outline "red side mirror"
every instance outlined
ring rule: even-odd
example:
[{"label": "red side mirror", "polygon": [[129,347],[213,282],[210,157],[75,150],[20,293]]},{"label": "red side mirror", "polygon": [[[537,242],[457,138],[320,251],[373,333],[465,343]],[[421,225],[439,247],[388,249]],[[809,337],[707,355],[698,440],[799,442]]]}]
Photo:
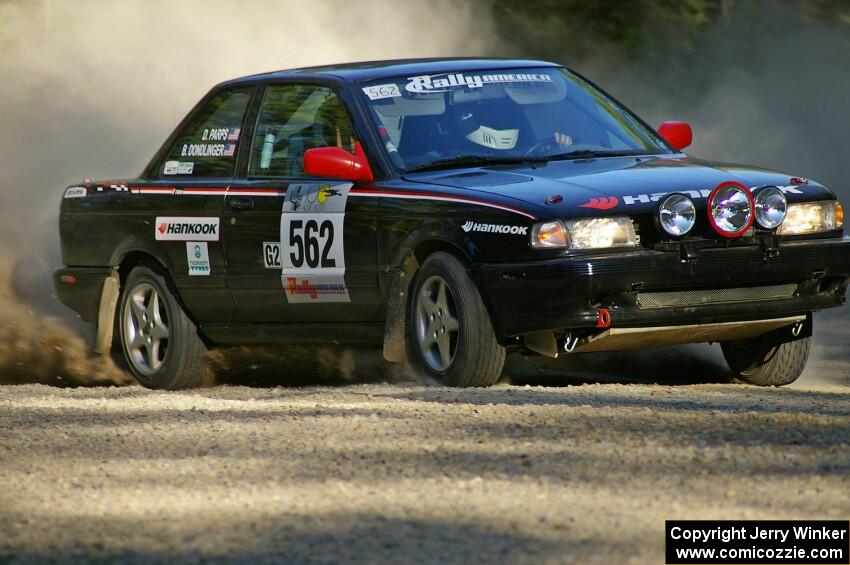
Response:
[{"label": "red side mirror", "polygon": [[360,142],[355,142],[355,154],[344,149],[336,147],[321,147],[307,150],[304,155],[304,169],[306,174],[310,176],[325,177],[353,181],[373,181],[374,177]]},{"label": "red side mirror", "polygon": [[677,150],[681,150],[689,146],[692,142],[692,129],[688,123],[680,121],[668,121],[661,124],[658,130],[659,135],[668,143]]}]

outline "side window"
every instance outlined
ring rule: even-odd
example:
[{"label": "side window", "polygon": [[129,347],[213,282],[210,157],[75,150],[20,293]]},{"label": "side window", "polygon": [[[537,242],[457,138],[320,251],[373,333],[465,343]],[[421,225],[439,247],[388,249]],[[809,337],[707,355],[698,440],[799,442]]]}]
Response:
[{"label": "side window", "polygon": [[303,155],[307,149],[331,146],[344,148],[353,151],[354,142],[352,126],[342,102],[331,89],[322,85],[270,85],[265,91],[253,140],[249,171],[249,176],[272,176],[303,177]]},{"label": "side window", "polygon": [[160,172],[165,177],[215,178],[233,177],[236,158],[236,150],[241,131],[243,117],[251,98],[254,86],[219,92],[198,111],[178,137],[168,154]]}]

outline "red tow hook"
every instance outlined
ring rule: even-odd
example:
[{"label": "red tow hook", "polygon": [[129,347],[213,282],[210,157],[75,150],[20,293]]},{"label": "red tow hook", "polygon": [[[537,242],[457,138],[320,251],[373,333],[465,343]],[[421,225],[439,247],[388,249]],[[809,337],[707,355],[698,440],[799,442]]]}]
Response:
[{"label": "red tow hook", "polygon": [[597,328],[606,328],[610,327],[612,321],[610,313],[608,309],[599,309],[598,312],[597,324]]}]

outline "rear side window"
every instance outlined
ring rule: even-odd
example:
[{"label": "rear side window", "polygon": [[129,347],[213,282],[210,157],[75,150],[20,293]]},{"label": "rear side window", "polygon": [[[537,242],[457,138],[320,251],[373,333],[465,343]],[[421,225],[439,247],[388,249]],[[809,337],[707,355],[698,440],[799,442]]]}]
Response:
[{"label": "rear side window", "polygon": [[192,118],[188,125],[181,131],[164,162],[161,169],[162,176],[170,178],[210,178],[233,177],[238,143],[240,138],[243,118],[251,98],[253,86],[220,92],[208,101]]},{"label": "rear side window", "polygon": [[268,176],[303,177],[303,156],[305,151],[312,148],[330,146],[343,148],[353,152],[355,141],[350,119],[339,97],[329,88],[317,85],[303,85],[287,84],[266,87],[253,140],[249,171],[250,176]]}]

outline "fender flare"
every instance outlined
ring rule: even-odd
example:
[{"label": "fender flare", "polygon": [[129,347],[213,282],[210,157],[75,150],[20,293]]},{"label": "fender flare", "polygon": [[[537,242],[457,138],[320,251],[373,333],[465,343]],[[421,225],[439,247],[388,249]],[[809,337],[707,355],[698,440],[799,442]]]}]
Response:
[{"label": "fender flare", "polygon": [[480,255],[480,251],[476,243],[454,223],[447,226],[447,222],[432,222],[415,229],[400,241],[393,253],[391,262],[387,265],[386,270],[390,275],[390,279],[385,316],[383,355],[386,360],[392,362],[403,362],[405,355],[406,315],[410,297],[410,287],[421,264],[415,250],[425,244],[433,243],[437,249],[454,249],[469,267],[472,280],[479,292],[490,316],[493,327],[500,343],[505,340],[497,321],[494,312],[476,274],[475,261]]},{"label": "fender flare", "polygon": [[107,355],[111,350],[115,325],[115,318],[121,291],[121,278],[119,270],[126,257],[134,253],[144,254],[150,256],[167,270],[167,265],[161,255],[145,244],[144,240],[136,236],[127,236],[114,249],[109,261],[109,265],[112,269],[110,276],[106,277],[103,283],[99,305],[96,326],[96,332],[92,346],[92,353],[96,355]]},{"label": "fender flare", "polygon": [[158,251],[153,248],[143,239],[134,235],[129,235],[120,241],[115,247],[110,257],[109,266],[115,268],[119,268],[129,254],[136,253],[142,253],[150,256],[154,259],[167,270],[171,269],[164,257]]}]

